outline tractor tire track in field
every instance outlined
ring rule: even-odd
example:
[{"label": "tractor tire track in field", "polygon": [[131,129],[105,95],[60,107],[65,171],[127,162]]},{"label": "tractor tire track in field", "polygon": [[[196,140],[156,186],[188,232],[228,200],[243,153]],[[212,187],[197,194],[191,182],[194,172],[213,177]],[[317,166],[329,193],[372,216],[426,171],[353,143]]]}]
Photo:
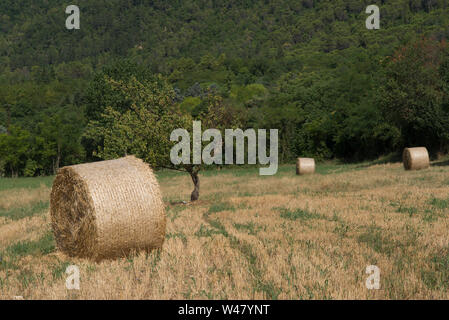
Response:
[{"label": "tractor tire track in field", "polygon": [[238,238],[233,235],[228,233],[224,225],[217,219],[213,219],[210,217],[211,213],[210,211],[206,211],[203,215],[204,221],[221,234],[229,241],[231,248],[236,249],[243,255],[248,262],[249,268],[250,273],[253,279],[253,288],[254,292],[260,292],[264,293],[267,299],[277,299],[277,298],[281,292],[281,289],[276,287],[271,281],[267,281],[263,279],[263,270],[260,269],[257,264],[258,260],[252,246],[246,242]]}]

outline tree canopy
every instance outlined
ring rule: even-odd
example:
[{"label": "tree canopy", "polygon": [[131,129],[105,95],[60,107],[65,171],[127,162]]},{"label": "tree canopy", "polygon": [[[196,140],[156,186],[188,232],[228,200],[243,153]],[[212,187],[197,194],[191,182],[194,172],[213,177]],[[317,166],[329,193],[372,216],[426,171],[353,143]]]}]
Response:
[{"label": "tree canopy", "polygon": [[[321,159],[363,160],[399,150],[404,146],[425,145],[434,153],[447,151],[449,143],[448,121],[449,63],[446,41],[449,37],[449,1],[445,0],[268,0],[264,1],[168,0],[86,0],[79,4],[81,12],[81,30],[66,30],[65,1],[3,0],[0,6],[0,176],[53,174],[60,166],[135,153],[154,166],[163,161],[158,156],[167,149],[168,129],[183,124],[186,119],[202,119],[208,126],[279,129],[281,161],[288,162],[299,156],[311,156]],[[376,3],[381,9],[381,30],[367,30],[365,7]]]}]

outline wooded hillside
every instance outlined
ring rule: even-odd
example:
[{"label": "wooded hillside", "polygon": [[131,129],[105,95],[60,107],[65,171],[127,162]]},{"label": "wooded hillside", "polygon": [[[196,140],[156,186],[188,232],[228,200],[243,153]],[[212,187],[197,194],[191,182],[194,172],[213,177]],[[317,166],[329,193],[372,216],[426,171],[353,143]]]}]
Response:
[{"label": "wooded hillside", "polygon": [[[196,118],[205,112],[213,99],[236,115],[244,128],[278,128],[281,142],[280,159],[288,162],[300,155],[326,159],[362,160],[397,151],[406,146],[425,144],[433,153],[446,152],[449,145],[449,52],[446,40],[449,36],[449,0],[396,0],[392,1],[332,0],[185,0],[85,0],[77,4],[81,11],[81,30],[67,30],[65,26],[67,2],[59,0],[1,0],[0,5],[0,176],[52,174],[60,166],[95,159],[95,152],[102,141],[87,139],[85,134],[89,121],[99,120],[106,107],[128,109],[131,102],[115,95],[105,85],[105,78],[126,82],[134,78],[143,83],[161,74],[177,94],[172,104],[182,112]],[[376,3],[381,9],[381,30],[367,30],[365,8]]]}]

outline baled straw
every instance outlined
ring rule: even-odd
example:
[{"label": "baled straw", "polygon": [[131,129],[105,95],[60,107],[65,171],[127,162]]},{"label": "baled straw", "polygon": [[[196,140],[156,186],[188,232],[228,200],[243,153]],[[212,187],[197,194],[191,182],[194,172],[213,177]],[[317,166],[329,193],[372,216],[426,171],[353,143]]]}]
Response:
[{"label": "baled straw", "polygon": [[403,154],[403,160],[404,168],[407,170],[418,170],[428,168],[430,165],[430,161],[428,152],[426,148],[424,147],[418,147],[416,148],[405,148]]},{"label": "baled straw", "polygon": [[133,156],[119,159],[72,166],[61,168],[54,182],[51,194],[51,216],[52,226],[58,248],[68,255],[98,260],[126,255],[135,250],[149,250],[161,247],[164,242],[166,222],[165,210],[158,182],[149,166]]},{"label": "baled straw", "polygon": [[297,159],[296,168],[296,175],[313,174],[315,171],[315,160],[312,158],[299,158]]}]

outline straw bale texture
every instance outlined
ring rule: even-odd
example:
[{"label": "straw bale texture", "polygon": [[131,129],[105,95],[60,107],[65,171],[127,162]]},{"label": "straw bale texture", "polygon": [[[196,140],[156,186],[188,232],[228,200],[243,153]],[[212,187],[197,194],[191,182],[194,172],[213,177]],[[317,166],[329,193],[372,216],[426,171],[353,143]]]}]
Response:
[{"label": "straw bale texture", "polygon": [[297,159],[296,168],[296,175],[313,174],[315,171],[315,160],[312,158],[299,158]]},{"label": "straw bale texture", "polygon": [[52,226],[58,248],[68,255],[98,260],[126,255],[135,250],[149,250],[161,247],[165,238],[166,216],[159,185],[150,167],[142,161],[132,156],[119,159],[71,166],[60,169],[52,187],[50,206]]},{"label": "straw bale texture", "polygon": [[403,160],[404,168],[407,170],[418,170],[428,168],[430,165],[430,161],[428,152],[426,148],[424,147],[418,147],[416,148],[405,148],[403,154]]}]

